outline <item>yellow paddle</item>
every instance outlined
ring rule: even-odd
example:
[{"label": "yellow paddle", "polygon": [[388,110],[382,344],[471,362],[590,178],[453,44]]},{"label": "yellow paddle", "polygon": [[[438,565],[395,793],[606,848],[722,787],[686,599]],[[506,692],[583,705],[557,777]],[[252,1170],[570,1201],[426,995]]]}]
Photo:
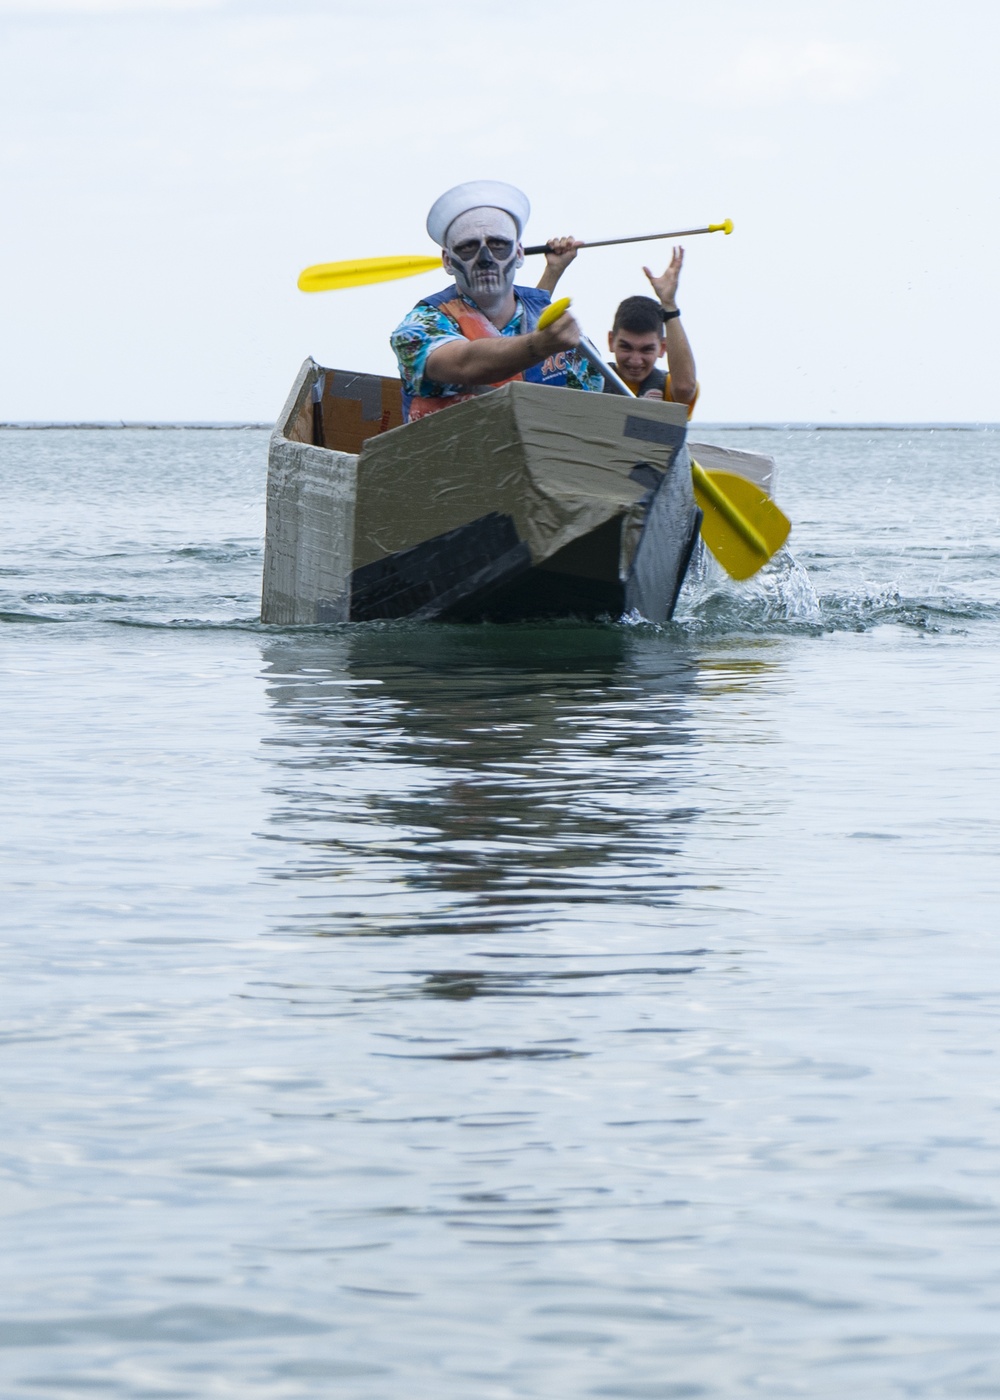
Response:
[{"label": "yellow paddle", "polygon": [[[785,543],[791,528],[789,520],[761,487],[745,477],[725,471],[707,471],[696,461],[692,460],[692,479],[695,498],[703,513],[701,535],[713,555],[734,580],[745,580],[757,572]],[[580,346],[620,393],[633,393],[616,373],[605,365],[590,341],[584,336]],[[541,330],[559,319],[571,306],[571,298],[565,297],[543,310],[537,324]]]},{"label": "yellow paddle", "polygon": [[444,273],[440,253],[436,256],[403,256],[361,259],[310,266],[303,270],[298,279],[298,288],[305,292],[314,292],[343,289],[403,278],[435,270]]},{"label": "yellow paddle", "polygon": [[701,535],[712,554],[734,579],[743,580],[752,576],[783,546],[790,532],[791,522],[760,486],[745,477],[725,471],[707,471],[692,458],[692,475],[695,498],[703,513]]},{"label": "yellow paddle", "polygon": [[[359,259],[314,265],[303,270],[298,279],[298,288],[305,292],[314,292],[343,289],[403,278],[443,268],[439,254],[434,256],[402,256]],[[699,228],[582,243],[580,247],[599,247],[716,232],[720,231],[727,235],[733,231],[733,221],[728,219],[721,223]],[[545,253],[548,245],[535,245],[525,249],[526,255]]]},{"label": "yellow paddle", "polygon": [[560,318],[568,310],[572,303],[572,297],[564,297],[552,303],[542,311],[536,324],[536,329],[543,330]]},{"label": "yellow paddle", "polygon": [[[577,247],[601,247],[657,240],[668,238],[683,237],[718,232],[728,235],[732,233],[734,226],[732,219],[727,219],[722,222],[702,227],[651,234],[592,241],[579,243]],[[528,246],[524,249],[526,256],[547,252],[549,244]]]}]

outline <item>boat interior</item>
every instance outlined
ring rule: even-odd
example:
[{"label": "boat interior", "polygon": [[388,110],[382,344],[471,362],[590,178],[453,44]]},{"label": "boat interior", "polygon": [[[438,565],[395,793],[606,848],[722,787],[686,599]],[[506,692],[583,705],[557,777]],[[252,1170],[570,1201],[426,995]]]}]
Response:
[{"label": "boat interior", "polygon": [[320,368],[306,397],[288,426],[286,436],[291,440],[352,454],[359,453],[366,439],[404,424],[400,379],[350,371],[328,370]]}]

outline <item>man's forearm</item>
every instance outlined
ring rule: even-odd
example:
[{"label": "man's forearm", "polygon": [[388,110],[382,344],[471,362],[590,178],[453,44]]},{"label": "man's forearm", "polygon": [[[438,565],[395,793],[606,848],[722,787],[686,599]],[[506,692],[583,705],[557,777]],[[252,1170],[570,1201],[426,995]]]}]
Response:
[{"label": "man's forearm", "polygon": [[556,269],[546,266],[537,284],[537,288],[550,294],[551,295],[555,290],[561,277],[562,273],[565,269]]},{"label": "man's forearm", "polygon": [[697,389],[696,367],[690,343],[678,317],[667,322],[665,330],[667,358],[670,374],[671,390],[674,401],[689,404],[694,400]]},{"label": "man's forearm", "polygon": [[426,362],[426,375],[439,384],[488,384],[520,372],[545,358],[544,350],[539,349],[539,336],[535,331],[530,334],[469,341],[451,341],[441,346],[430,354]]}]

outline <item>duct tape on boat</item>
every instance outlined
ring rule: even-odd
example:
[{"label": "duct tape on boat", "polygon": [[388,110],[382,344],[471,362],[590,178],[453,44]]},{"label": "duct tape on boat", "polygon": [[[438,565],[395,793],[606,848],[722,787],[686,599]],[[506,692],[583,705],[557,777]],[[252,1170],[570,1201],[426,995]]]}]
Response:
[{"label": "duct tape on boat", "polygon": [[670,447],[676,451],[684,440],[686,430],[683,426],[659,420],[645,418],[629,414],[625,419],[623,433],[624,437],[662,444]]},{"label": "duct tape on boat", "polygon": [[361,406],[361,417],[363,422],[374,422],[382,416],[382,396],[381,381],[377,376],[351,373],[337,370],[333,371],[330,393],[333,398],[352,399],[359,402]]}]

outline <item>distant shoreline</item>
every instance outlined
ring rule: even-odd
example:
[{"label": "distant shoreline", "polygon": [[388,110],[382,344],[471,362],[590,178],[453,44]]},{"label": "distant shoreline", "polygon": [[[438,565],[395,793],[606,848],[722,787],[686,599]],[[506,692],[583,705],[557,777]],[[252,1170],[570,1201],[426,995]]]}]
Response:
[{"label": "distant shoreline", "polygon": [[[803,421],[737,422],[697,422],[694,431],[852,431],[989,432],[1000,431],[1000,422],[846,422],[842,423]],[[0,431],[98,430],[107,431],[135,431],[228,430],[271,431],[275,425],[269,422],[213,421],[24,421],[0,421]]]},{"label": "distant shoreline", "polygon": [[275,424],[268,422],[219,421],[130,421],[126,420],[92,421],[49,421],[16,420],[0,422],[0,431],[9,430],[134,430],[138,431],[185,430],[272,430]]}]

